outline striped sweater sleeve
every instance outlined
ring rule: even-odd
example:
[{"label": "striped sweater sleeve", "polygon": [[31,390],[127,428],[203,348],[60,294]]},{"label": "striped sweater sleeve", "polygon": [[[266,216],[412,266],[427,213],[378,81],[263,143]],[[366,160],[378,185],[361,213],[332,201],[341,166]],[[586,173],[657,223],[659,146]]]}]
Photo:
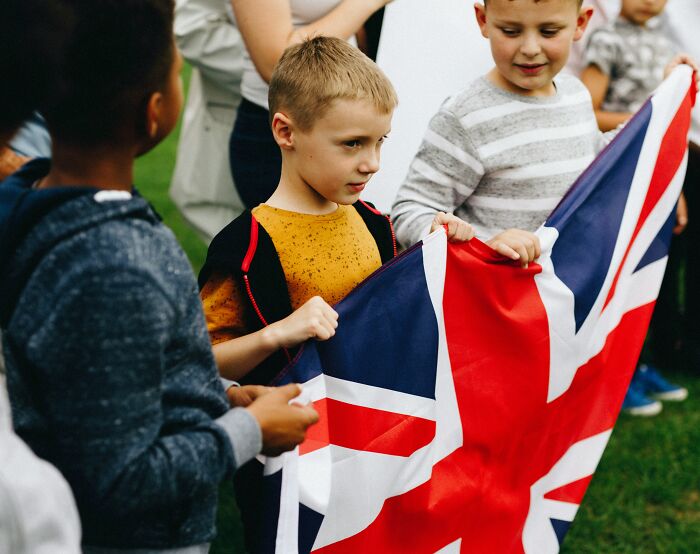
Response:
[{"label": "striped sweater sleeve", "polygon": [[448,105],[444,105],[432,119],[417,154],[412,162],[406,179],[400,188],[392,208],[391,216],[394,223],[397,238],[402,245],[407,247],[422,239],[430,230],[431,224],[436,212],[451,213],[473,193],[484,173],[484,169],[475,148],[456,115],[449,109]]}]

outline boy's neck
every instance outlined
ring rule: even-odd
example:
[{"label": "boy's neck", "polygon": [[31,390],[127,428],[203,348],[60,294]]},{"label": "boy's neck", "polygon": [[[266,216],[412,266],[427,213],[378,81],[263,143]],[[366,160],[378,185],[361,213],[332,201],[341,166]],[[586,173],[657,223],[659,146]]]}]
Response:
[{"label": "boy's neck", "polygon": [[635,21],[632,19],[626,16],[622,13],[621,12],[618,16],[626,22],[632,25],[640,27],[645,28],[647,27],[646,22],[642,23]]},{"label": "boy's neck", "polygon": [[292,170],[283,160],[280,181],[272,196],[264,203],[270,206],[289,211],[314,215],[324,215],[337,211],[338,205],[320,195],[308,184],[303,179],[297,172]]},{"label": "boy's neck", "polygon": [[133,186],[134,150],[130,148],[115,146],[106,146],[90,148],[65,146],[55,143],[52,149],[51,169],[45,178],[41,180],[39,187],[70,186],[84,186],[107,190],[118,190],[131,191]]},{"label": "boy's neck", "polygon": [[530,97],[546,97],[556,95],[557,89],[553,81],[550,82],[549,90],[546,94],[541,91],[534,92],[517,87],[508,81],[499,71],[497,67],[493,67],[485,76],[487,81],[489,82],[497,88],[509,93]]},{"label": "boy's neck", "polygon": [[621,11],[619,15],[620,19],[624,20],[625,21],[631,25],[635,25],[633,26],[638,27],[646,28],[647,26],[647,21],[641,21],[643,22],[636,21],[630,16],[623,11]]}]

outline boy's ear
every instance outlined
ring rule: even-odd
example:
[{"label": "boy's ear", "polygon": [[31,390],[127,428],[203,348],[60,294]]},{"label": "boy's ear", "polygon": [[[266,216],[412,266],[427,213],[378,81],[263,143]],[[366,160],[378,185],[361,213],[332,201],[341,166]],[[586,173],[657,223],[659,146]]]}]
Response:
[{"label": "boy's ear", "polygon": [[162,109],[163,97],[162,93],[156,92],[149,97],[146,108],[145,135],[153,140],[157,138],[159,129],[160,114]]},{"label": "boy's ear", "polygon": [[285,114],[281,112],[276,112],[273,117],[271,125],[273,137],[281,149],[290,150],[294,148],[294,125],[292,120]]},{"label": "boy's ear", "polygon": [[488,31],[486,23],[486,10],[485,5],[477,2],[474,5],[475,14],[477,22],[480,28],[482,36],[488,39]]},{"label": "boy's ear", "polygon": [[577,19],[577,27],[573,39],[575,42],[581,39],[594,12],[594,8],[589,6],[584,6],[579,12]]}]

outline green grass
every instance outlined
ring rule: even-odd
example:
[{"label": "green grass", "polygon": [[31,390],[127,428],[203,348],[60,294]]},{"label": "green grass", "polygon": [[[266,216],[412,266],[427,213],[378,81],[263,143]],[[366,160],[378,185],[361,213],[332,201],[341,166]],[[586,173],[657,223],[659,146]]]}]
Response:
[{"label": "green grass", "polygon": [[562,549],[563,553],[613,553],[617,554],[666,553],[700,553],[700,382],[697,377],[671,373],[667,377],[689,388],[689,399],[681,403],[665,403],[663,412],[655,418],[636,418],[624,415],[620,417],[604,455]]},{"label": "green grass", "polygon": [[[588,553],[635,554],[650,553],[673,554],[700,554],[700,379],[682,374],[668,376],[690,389],[689,400],[679,404],[666,403],[664,410],[658,417],[647,419],[621,416],[577,517],[567,537],[562,552],[569,554]],[[179,128],[158,147],[137,162],[136,183],[142,194],[152,202],[187,252],[195,270],[199,270],[207,249],[193,231],[189,229],[168,197],[167,191],[174,164]],[[212,554],[235,554],[243,552],[241,529],[230,483],[223,484],[218,521],[219,535],[212,548]],[[185,81],[190,74],[186,68]]]}]

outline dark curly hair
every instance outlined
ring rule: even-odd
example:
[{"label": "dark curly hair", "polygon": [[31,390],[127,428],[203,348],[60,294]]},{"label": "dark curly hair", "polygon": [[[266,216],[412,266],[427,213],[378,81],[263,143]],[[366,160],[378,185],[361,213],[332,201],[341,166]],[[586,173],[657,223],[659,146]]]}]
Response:
[{"label": "dark curly hair", "polygon": [[173,34],[174,0],[60,0],[74,12],[74,28],[67,45],[63,70],[65,85],[62,90],[47,107],[44,114],[53,138],[64,143],[76,145],[95,145],[112,144],[125,138],[143,136],[147,101],[151,94],[163,89],[175,58]]}]

